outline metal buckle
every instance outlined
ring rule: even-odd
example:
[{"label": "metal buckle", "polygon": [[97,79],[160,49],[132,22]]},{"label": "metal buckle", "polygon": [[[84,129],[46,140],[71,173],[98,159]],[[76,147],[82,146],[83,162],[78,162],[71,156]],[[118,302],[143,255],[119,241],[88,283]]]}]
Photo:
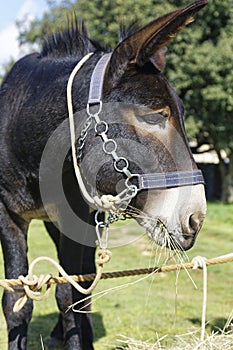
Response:
[{"label": "metal buckle", "polygon": [[[87,104],[86,111],[87,109],[87,114],[90,116],[99,115],[102,110],[102,101],[98,101],[94,102],[88,102]],[[97,110],[94,110],[94,113],[90,112],[92,111],[90,110],[94,108],[97,107]]]}]

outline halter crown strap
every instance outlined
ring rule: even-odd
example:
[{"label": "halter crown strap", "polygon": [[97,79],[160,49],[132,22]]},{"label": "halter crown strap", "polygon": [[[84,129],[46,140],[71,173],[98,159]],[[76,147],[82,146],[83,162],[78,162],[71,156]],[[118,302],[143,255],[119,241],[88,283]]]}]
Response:
[{"label": "halter crown strap", "polygon": [[102,101],[102,95],[104,79],[107,66],[112,54],[113,53],[108,53],[103,55],[97,63],[92,74],[89,93],[88,104],[90,105],[103,102]]}]

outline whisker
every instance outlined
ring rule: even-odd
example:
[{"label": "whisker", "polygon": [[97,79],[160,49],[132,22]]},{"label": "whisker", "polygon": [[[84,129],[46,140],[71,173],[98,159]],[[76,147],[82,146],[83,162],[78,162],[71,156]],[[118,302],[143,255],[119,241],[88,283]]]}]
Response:
[{"label": "whisker", "polygon": [[127,209],[127,210],[126,214],[130,215],[130,216],[139,218],[144,219],[154,220],[154,218],[150,216],[141,210],[130,205],[129,205]]},{"label": "whisker", "polygon": [[[176,250],[176,255],[182,266],[183,266],[184,270],[188,276],[190,280],[195,288],[196,290],[197,288],[197,286],[190,274],[186,267],[185,266],[185,260],[184,260],[180,251],[181,250]],[[179,243],[176,241],[174,237],[172,237],[173,243],[176,247],[178,245],[180,247]],[[185,256],[186,257],[188,257],[186,253]],[[184,253],[183,249],[182,252],[183,253]],[[189,258],[188,261],[190,260]]]},{"label": "whisker", "polygon": [[162,255],[162,249],[163,251],[162,247],[161,247],[157,245],[156,252],[157,259],[156,260],[156,264],[159,265]]},{"label": "whisker", "polygon": [[[146,300],[146,305],[150,304],[149,303],[149,299],[151,294],[151,292],[153,285],[154,280],[156,276],[155,275],[155,274],[151,276],[151,278],[147,293]],[[152,263],[151,265],[154,250],[153,249],[155,245],[155,242],[153,242],[152,247],[150,251],[151,252],[150,255],[148,263],[148,268],[156,266],[158,266],[158,264],[156,264],[155,259],[156,261],[156,257],[154,257],[154,264]]]},{"label": "whisker", "polygon": [[176,247],[176,251],[178,250],[180,254],[181,258],[182,256],[182,261],[186,261],[188,262],[190,260],[187,254],[184,250],[180,244],[175,238],[175,236],[173,239],[175,247]]},{"label": "whisker", "polygon": [[[182,248],[179,243],[174,237],[170,236],[169,237],[169,242],[168,244],[169,248],[172,248],[174,253],[173,256],[175,258],[175,262],[177,257],[178,262],[184,266],[185,260],[188,260],[189,262],[189,259],[186,253]],[[188,276],[192,282],[195,287],[196,285],[192,278],[186,268],[185,270]]]},{"label": "whisker", "polygon": [[185,260],[183,256],[183,250],[181,246],[177,244],[179,243],[172,237],[171,236],[172,247],[175,254],[174,255],[175,258],[177,258],[178,262],[182,264],[186,263],[185,262]]},{"label": "whisker", "polygon": [[177,319],[178,307],[178,284],[180,272],[180,270],[177,270],[176,273],[175,288],[175,306],[174,321],[174,327],[175,327]]},{"label": "whisker", "polygon": [[[67,312],[68,312],[71,308],[73,312],[82,313],[93,313],[93,311],[86,311],[85,308],[90,305],[97,301],[99,299],[112,292],[133,286],[140,282],[149,278],[152,276],[154,276],[154,272],[140,278],[135,281],[125,283],[99,292],[97,292],[82,299],[74,303],[68,307]],[[80,307],[80,309],[76,309],[75,307],[86,301],[88,301],[89,302],[84,304],[86,305]]]},{"label": "whisker", "polygon": [[133,218],[149,219],[153,219],[146,214],[144,213],[139,213],[131,212],[132,211],[126,213],[131,216]]},{"label": "whisker", "polygon": [[154,263],[151,264],[152,259],[153,255],[154,248],[155,242],[152,242],[152,246],[150,250],[151,251],[149,260],[148,264],[148,268],[149,268],[154,265],[152,264]]},{"label": "whisker", "polygon": [[[156,250],[157,261],[155,258],[156,265],[158,265],[162,258],[163,250],[165,250],[165,257],[163,263],[165,265],[169,259],[173,258],[182,265],[184,266],[185,262],[190,260],[187,254],[179,242],[175,237],[170,235],[166,227],[162,221],[158,218],[154,218],[149,215],[145,213],[141,210],[129,205],[127,209],[127,213],[133,218],[144,220],[150,224],[152,228],[157,226],[155,225],[160,225],[163,235],[163,243],[160,247],[160,251],[158,255],[158,247]],[[197,288],[195,283],[190,274],[186,268],[184,269],[195,288]],[[171,255],[170,251],[173,251],[174,255]]]},{"label": "whisker", "polygon": [[[167,249],[166,242],[161,246],[157,245],[158,244],[154,241],[153,240],[152,250],[151,248],[151,253],[149,261],[149,267],[151,267],[151,264],[153,252],[155,249],[154,261],[152,266],[162,266],[166,265],[167,261],[170,257],[169,250]],[[149,302],[149,300],[151,292],[155,278],[157,278],[159,277],[155,274],[154,273],[151,277],[151,279],[147,294],[146,303],[147,305]]]}]

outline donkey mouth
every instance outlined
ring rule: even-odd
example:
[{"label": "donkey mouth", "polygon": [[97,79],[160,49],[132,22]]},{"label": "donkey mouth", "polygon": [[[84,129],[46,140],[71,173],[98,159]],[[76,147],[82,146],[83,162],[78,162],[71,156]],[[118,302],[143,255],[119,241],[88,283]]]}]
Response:
[{"label": "donkey mouth", "polygon": [[172,250],[176,250],[185,251],[190,249],[194,245],[195,241],[196,235],[183,233],[178,231],[178,230],[173,232],[169,231],[167,227],[162,220],[159,219],[151,221],[142,221],[138,223],[144,227],[149,238],[159,246],[168,248]]},{"label": "donkey mouth", "polygon": [[146,229],[146,232],[149,238],[154,242],[159,245],[159,246],[172,248],[169,243],[170,243],[170,234],[165,224],[159,219],[155,220],[146,220],[141,221],[141,220],[138,221],[140,225]]}]

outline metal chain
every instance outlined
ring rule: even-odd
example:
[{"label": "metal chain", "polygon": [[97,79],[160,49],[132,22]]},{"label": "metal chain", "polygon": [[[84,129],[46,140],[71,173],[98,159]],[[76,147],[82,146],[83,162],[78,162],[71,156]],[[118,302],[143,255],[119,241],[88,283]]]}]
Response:
[{"label": "metal chain", "polygon": [[91,125],[93,120],[92,116],[89,116],[86,121],[82,130],[80,136],[77,141],[78,149],[77,158],[80,163],[83,153],[83,148],[85,143],[86,135],[87,137],[87,132]]},{"label": "metal chain", "polygon": [[101,212],[99,209],[97,212],[96,210],[95,217],[96,231],[99,247],[102,249],[107,249],[108,247],[108,242],[109,226],[115,222],[119,221],[120,220],[126,220],[126,215],[122,214],[115,213],[109,212],[108,215],[107,219],[103,221],[104,220],[99,219],[98,217]]},{"label": "metal chain", "polygon": [[[128,160],[124,157],[118,156],[117,149],[117,144],[115,140],[111,138],[109,138],[107,134],[109,129],[108,125],[105,121],[101,120],[99,115],[102,110],[102,103],[101,101],[94,106],[95,110],[95,114],[91,112],[91,106],[87,103],[87,110],[88,118],[85,124],[78,141],[78,148],[79,160],[82,156],[82,151],[87,134],[87,132],[94,119],[94,127],[96,134],[102,138],[103,142],[102,148],[104,153],[111,156],[113,160],[113,164],[114,168],[117,172],[125,174],[126,178],[125,183],[125,189],[118,194],[114,199],[114,212],[112,209],[108,211],[108,216],[106,220],[99,220],[98,215],[102,211],[98,210],[95,215],[96,232],[99,245],[101,249],[107,249],[108,245],[109,225],[119,220],[126,220],[126,210],[130,202],[136,195],[139,190],[137,186],[130,183],[130,180],[134,177],[138,177],[140,174],[133,174],[129,169],[129,164]],[[107,196],[101,196],[102,200]]]},{"label": "metal chain", "polygon": [[98,103],[100,104],[96,106],[98,110],[91,114],[91,107],[88,103],[87,108],[88,119],[90,118],[94,119],[95,123],[95,131],[97,135],[101,137],[103,141],[103,145],[102,147],[105,154],[109,155],[113,158],[113,162],[114,168],[117,172],[125,174],[126,178],[125,183],[126,188],[121,192],[117,195],[117,199],[115,203],[115,207],[119,213],[124,212],[132,199],[136,196],[139,189],[136,185],[131,184],[130,181],[133,177],[138,177],[140,174],[133,174],[129,169],[129,164],[128,160],[124,157],[118,156],[117,149],[117,144],[115,140],[108,137],[107,133],[109,128],[107,123],[105,121],[101,120],[99,115],[102,110],[102,103]]}]

